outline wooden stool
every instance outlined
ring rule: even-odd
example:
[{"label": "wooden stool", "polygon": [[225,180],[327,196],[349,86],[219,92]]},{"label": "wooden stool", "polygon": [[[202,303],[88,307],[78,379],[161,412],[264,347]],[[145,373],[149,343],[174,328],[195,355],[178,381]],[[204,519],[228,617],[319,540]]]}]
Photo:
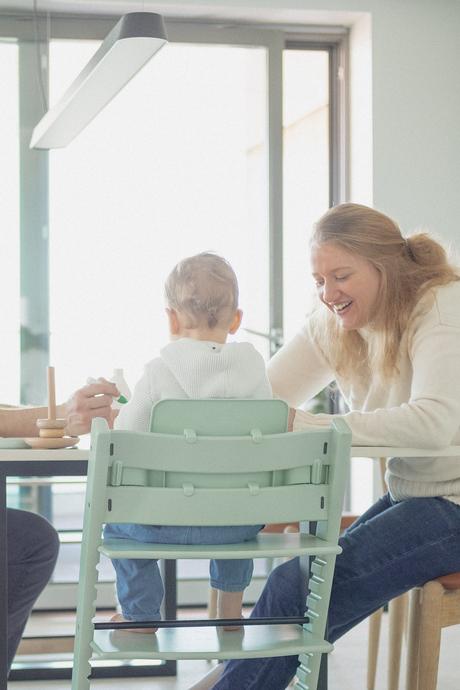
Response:
[{"label": "wooden stool", "polygon": [[[406,627],[409,593],[407,592],[390,601],[388,605],[389,617],[389,646],[387,676],[387,690],[398,690],[399,686],[400,665],[401,659],[402,641],[406,631]],[[379,642],[380,636],[381,620],[383,609],[379,609],[372,614],[369,618],[367,683],[367,690],[374,690],[375,684]]]},{"label": "wooden stool", "polygon": [[[390,601],[388,605],[389,617],[389,648],[387,672],[387,690],[398,690],[399,686],[400,664],[401,659],[402,641],[406,626],[408,602],[408,592]],[[377,666],[378,650],[383,609],[379,609],[372,614],[369,619],[367,682],[367,690],[374,690]],[[382,457],[379,461],[380,474],[382,487],[384,494],[388,489],[385,479],[386,459]]]},{"label": "wooden stool", "polygon": [[436,690],[441,636],[442,628],[460,623],[460,571],[438,578],[412,590],[410,596],[409,634],[406,683],[406,690]]}]

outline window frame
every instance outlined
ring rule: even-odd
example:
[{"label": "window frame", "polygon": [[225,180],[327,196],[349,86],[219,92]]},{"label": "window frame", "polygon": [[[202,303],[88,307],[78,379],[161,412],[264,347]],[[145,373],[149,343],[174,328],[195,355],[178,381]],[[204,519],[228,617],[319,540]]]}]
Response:
[{"label": "window frame", "polygon": [[[49,155],[47,151],[30,150],[29,144],[33,129],[44,113],[43,99],[48,99],[49,63],[49,41],[56,39],[102,40],[118,20],[118,16],[100,17],[92,15],[71,16],[38,14],[0,14],[0,40],[16,40],[19,46],[20,142],[20,271],[21,299],[24,306],[21,316],[21,403],[26,404],[46,403],[45,377],[37,377],[36,372],[49,364],[50,327],[49,322]],[[329,57],[329,202],[331,206],[346,200],[348,196],[349,137],[348,132],[348,30],[344,27],[322,27],[232,23],[227,20],[219,22],[186,21],[164,17],[170,42],[261,46],[267,49],[268,175],[269,290],[269,332],[263,335],[269,340],[271,354],[275,353],[283,343],[283,50],[327,50]],[[47,499],[49,492],[45,491],[42,499]]]},{"label": "window frame", "polygon": [[[19,46],[20,77],[20,193],[21,273],[21,298],[23,305],[21,321],[21,402],[25,404],[46,402],[45,382],[36,380],[37,367],[45,368],[49,359],[49,299],[48,234],[49,218],[48,195],[48,151],[30,151],[29,143],[33,128],[43,114],[43,95],[40,89],[40,77],[46,100],[48,96],[48,44],[52,39],[102,40],[117,21],[119,17],[77,16],[55,15],[25,13],[0,15],[0,38],[17,39]],[[184,21],[180,19],[164,17],[170,42],[245,45],[266,47],[268,60],[268,208],[269,250],[269,333],[263,335],[270,340],[270,353],[274,354],[283,343],[283,189],[282,106],[282,62],[284,49],[315,50],[327,51],[329,55],[329,198],[331,206],[348,199],[348,160],[349,156],[347,76],[348,72],[348,30],[344,27],[299,26],[271,24],[248,24],[225,22]],[[33,344],[33,357],[28,356]]]}]

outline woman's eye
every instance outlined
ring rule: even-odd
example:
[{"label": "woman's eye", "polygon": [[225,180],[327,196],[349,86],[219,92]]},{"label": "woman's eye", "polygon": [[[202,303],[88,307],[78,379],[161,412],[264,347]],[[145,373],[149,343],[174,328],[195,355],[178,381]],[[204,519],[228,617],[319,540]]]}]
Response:
[{"label": "woman's eye", "polygon": [[349,279],[349,275],[344,275],[346,276],[336,276],[336,280],[339,281],[345,281],[348,277]]},{"label": "woman's eye", "polygon": [[316,288],[319,288],[323,286],[325,284],[321,281],[315,281],[315,284]]}]

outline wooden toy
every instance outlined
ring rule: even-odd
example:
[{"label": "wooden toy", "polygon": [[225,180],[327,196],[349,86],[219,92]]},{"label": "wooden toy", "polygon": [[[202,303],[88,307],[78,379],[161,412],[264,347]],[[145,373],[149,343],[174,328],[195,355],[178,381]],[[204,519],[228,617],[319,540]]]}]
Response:
[{"label": "wooden toy", "polygon": [[56,419],[55,379],[55,374],[54,367],[48,367],[47,373],[48,393],[48,419],[37,419],[37,425],[39,429],[39,436],[24,439],[27,444],[32,448],[43,449],[62,448],[74,446],[78,443],[80,437],[74,436],[65,436],[66,419]]}]

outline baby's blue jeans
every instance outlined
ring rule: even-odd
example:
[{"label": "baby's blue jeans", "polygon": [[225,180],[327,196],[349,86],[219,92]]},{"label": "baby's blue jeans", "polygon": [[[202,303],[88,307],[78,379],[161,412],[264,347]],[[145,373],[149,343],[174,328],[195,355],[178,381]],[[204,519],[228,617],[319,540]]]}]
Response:
[{"label": "baby's blue jeans", "polygon": [[[117,593],[124,618],[134,621],[157,620],[161,619],[160,608],[164,593],[164,587],[156,560],[150,559],[112,559],[116,574]],[[194,527],[157,526],[133,524],[107,524],[104,530],[104,539],[128,539],[146,543],[181,544],[226,544],[237,543],[253,539],[263,526]],[[210,583],[213,588],[229,592],[241,592],[247,587],[251,580],[253,569],[253,561],[248,559],[231,560],[217,559],[210,562]]]},{"label": "baby's blue jeans", "polygon": [[[460,571],[460,506],[444,498],[412,498],[396,503],[387,494],[362,515],[344,534],[340,540],[343,551],[337,558],[329,609],[327,640],[333,642],[385,603],[412,588],[442,575]],[[213,690],[284,690],[296,672],[298,660],[295,656],[230,661],[226,664],[223,676],[214,686]],[[306,582],[296,557],[273,571],[252,614],[259,617],[276,616],[302,616],[305,610]]]}]

